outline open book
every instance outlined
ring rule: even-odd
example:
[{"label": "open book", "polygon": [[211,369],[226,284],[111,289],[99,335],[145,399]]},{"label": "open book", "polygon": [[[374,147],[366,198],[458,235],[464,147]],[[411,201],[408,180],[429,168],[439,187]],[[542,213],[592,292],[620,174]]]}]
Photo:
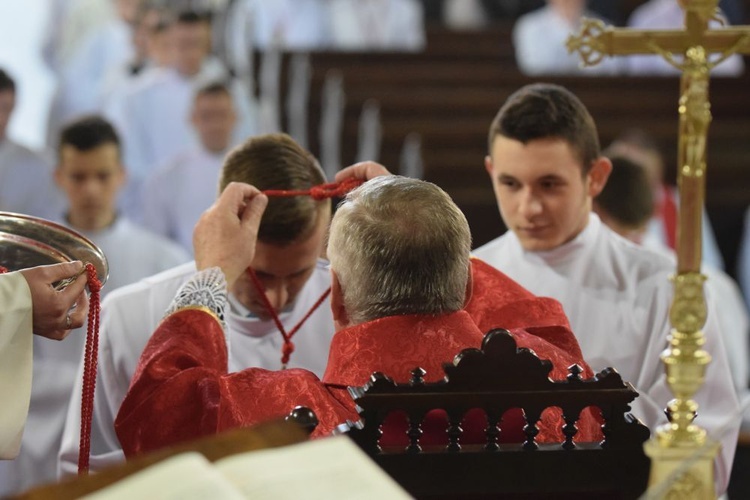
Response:
[{"label": "open book", "polygon": [[187,452],[171,457],[84,498],[92,500],[129,500],[133,498],[196,500],[210,499],[225,500],[260,499],[319,499],[342,498],[352,499],[411,498],[406,492],[351,441],[344,435],[281,447],[236,454],[211,463],[198,452]]}]

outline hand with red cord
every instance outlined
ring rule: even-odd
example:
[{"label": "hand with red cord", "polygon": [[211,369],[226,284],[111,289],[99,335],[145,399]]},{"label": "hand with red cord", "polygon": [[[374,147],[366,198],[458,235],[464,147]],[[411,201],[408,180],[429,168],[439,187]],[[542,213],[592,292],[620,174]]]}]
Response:
[{"label": "hand with red cord", "polygon": [[257,189],[249,184],[233,182],[226,187],[217,200],[200,218],[194,230],[193,241],[197,269],[201,270],[216,266],[220,267],[225,276],[228,285],[230,288],[236,280],[250,265],[254,257],[258,231],[261,219],[269,199]]},{"label": "hand with red cord", "polygon": [[[65,263],[29,268],[20,271],[26,280],[31,294],[33,311],[32,328],[35,334],[56,340],[62,340],[68,335],[70,331],[83,325],[88,313],[88,299],[85,289],[87,278],[81,262],[77,261]],[[63,279],[77,276],[76,280],[62,290],[57,290],[51,285]]]}]

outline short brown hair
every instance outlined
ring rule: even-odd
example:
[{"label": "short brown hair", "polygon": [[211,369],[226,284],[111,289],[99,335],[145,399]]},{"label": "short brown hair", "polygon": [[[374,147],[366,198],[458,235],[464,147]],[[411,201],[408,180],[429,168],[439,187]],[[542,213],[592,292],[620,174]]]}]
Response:
[{"label": "short brown hair", "polygon": [[634,229],[644,227],[650,220],[654,212],[654,200],[648,176],[644,167],[626,158],[616,156],[611,158],[612,170],[604,187],[594,201],[599,208],[622,226]]},{"label": "short brown hair", "polygon": [[[250,184],[261,190],[306,190],[314,186],[325,182],[325,176],[315,157],[286,134],[269,134],[252,137],[229,152],[223,164],[219,185],[221,192],[230,182],[242,182]],[[330,200],[316,201],[308,196],[297,196],[285,198],[271,197],[264,213],[259,230],[258,239],[266,244],[285,245],[299,240],[310,234],[321,217],[328,217],[330,213]]]},{"label": "short brown hair", "polygon": [[587,174],[595,160],[600,157],[600,147],[597,130],[593,119],[584,105],[575,95],[561,86],[545,83],[537,83],[524,86],[509,97],[498,112],[490,127],[488,139],[488,148],[491,155],[494,139],[499,135],[518,141],[524,144],[536,139],[557,138],[565,140],[571,147],[581,162],[583,175]]}]

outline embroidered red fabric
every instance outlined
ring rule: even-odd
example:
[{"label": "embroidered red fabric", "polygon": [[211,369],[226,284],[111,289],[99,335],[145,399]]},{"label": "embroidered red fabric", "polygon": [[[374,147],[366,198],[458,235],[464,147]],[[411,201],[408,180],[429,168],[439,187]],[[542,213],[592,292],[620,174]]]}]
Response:
[{"label": "embroidered red fabric", "polygon": [[[435,381],[443,376],[442,363],[451,360],[463,348],[481,346],[482,334],[467,310],[437,317],[399,316],[384,318],[338,331],[332,342],[328,366],[322,381],[308,371],[296,369],[276,372],[254,368],[228,374],[226,346],[220,326],[210,315],[199,311],[186,310],[174,314],[163,321],[145,349],[131,386],[115,422],[117,434],[128,456],[234,427],[245,426],[284,416],[296,405],[308,406],[316,412],[320,423],[313,436],[326,436],[338,423],[359,418],[345,387],[364,385],[373,371],[382,371],[397,381],[405,382],[416,365],[427,370],[426,381]],[[553,378],[564,378],[568,364],[578,363],[591,372],[580,356],[575,339],[567,327],[558,323],[565,317],[539,318],[539,327],[517,327],[530,321],[525,318],[511,317],[508,312],[515,301],[533,302],[533,295],[485,264],[475,260],[472,266],[475,279],[472,311],[486,322],[492,322],[492,312],[483,310],[480,304],[503,311],[502,320],[509,328],[520,346],[532,348],[539,357],[553,361]],[[545,412],[539,425],[539,442],[562,441],[560,409]],[[587,410],[578,423],[580,440],[591,441],[601,439],[599,421]],[[503,431],[506,439],[522,440],[520,414],[507,417]],[[437,414],[436,426],[427,425],[425,439],[438,443],[444,439]],[[481,433],[486,425],[482,418],[466,421],[467,435]],[[396,422],[386,429],[385,444],[391,434],[398,441],[404,422]],[[499,285],[503,292],[490,298],[481,296],[482,291],[492,290]],[[544,298],[543,302],[552,312],[562,310]],[[575,346],[572,352],[564,352],[561,346]]]}]

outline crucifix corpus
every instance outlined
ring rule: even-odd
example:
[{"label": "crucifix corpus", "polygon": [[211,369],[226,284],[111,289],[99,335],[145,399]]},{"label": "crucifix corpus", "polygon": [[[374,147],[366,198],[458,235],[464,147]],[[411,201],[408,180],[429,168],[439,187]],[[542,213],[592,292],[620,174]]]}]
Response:
[{"label": "crucifix corpus", "polygon": [[635,30],[610,27],[598,20],[584,19],[579,34],[568,37],[567,50],[580,53],[584,67],[596,65],[606,56],[644,54],[657,54],[682,72],[679,99],[678,181],[680,204],[677,234],[677,273],[673,276],[674,296],[670,311],[671,332],[668,338],[668,347],[660,356],[666,366],[667,380],[674,397],[667,406],[669,422],[657,429],[654,437],[645,444],[645,451],[652,460],[649,491],[657,490],[657,497],[680,498],[714,498],[713,461],[720,445],[707,440],[705,430],[694,424],[698,406],[692,398],[704,382],[705,371],[712,358],[702,347],[705,341],[702,329],[707,315],[703,284],[706,278],[701,273],[701,228],[705,189],[707,135],[711,117],[709,97],[709,74],[711,69],[734,53],[750,54],[750,26],[709,29],[709,21],[721,21],[717,7],[718,0],[678,0],[685,11],[685,28],[680,30]]}]

